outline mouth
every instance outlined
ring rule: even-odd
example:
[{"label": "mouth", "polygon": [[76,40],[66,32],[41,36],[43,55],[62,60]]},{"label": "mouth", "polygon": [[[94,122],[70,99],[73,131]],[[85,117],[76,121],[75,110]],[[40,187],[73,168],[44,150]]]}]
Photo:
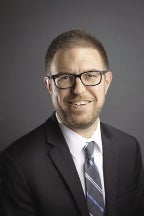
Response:
[{"label": "mouth", "polygon": [[71,105],[76,106],[84,106],[92,102],[93,101],[86,100],[82,100],[80,101],[71,101],[67,102]]}]

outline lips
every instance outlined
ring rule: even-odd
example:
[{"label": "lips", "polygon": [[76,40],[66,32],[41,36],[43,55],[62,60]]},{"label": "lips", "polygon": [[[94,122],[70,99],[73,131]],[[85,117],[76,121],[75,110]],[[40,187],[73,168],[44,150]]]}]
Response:
[{"label": "lips", "polygon": [[83,100],[79,101],[73,101],[67,102],[72,105],[79,106],[86,105],[92,101],[86,100]]}]

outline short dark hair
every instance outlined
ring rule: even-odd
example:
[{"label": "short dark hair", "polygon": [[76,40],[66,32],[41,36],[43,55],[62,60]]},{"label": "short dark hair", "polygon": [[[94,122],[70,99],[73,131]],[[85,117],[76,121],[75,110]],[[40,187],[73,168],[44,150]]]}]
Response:
[{"label": "short dark hair", "polygon": [[81,30],[70,30],[61,34],[54,39],[51,43],[46,53],[45,60],[45,68],[49,73],[50,65],[57,51],[61,49],[67,49],[77,47],[84,47],[93,48],[99,51],[100,54],[106,69],[109,69],[109,63],[107,55],[105,50],[102,44],[96,37],[85,31]]}]

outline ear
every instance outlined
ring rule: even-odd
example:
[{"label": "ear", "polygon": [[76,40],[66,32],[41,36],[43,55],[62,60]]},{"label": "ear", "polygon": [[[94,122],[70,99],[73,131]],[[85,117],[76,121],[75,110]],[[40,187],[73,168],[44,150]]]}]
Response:
[{"label": "ear", "polygon": [[105,74],[105,94],[107,94],[107,92],[110,86],[112,79],[112,73],[113,72],[109,71]]},{"label": "ear", "polygon": [[47,76],[44,77],[44,82],[50,94],[52,93],[52,86],[51,79]]}]

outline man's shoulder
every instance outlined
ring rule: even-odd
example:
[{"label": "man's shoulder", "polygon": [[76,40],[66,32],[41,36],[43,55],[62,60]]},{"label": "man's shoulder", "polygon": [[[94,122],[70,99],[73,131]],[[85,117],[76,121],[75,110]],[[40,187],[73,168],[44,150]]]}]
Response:
[{"label": "man's shoulder", "polygon": [[105,123],[101,122],[101,129],[102,133],[103,133],[109,137],[113,139],[128,140],[132,140],[136,141],[136,140],[135,136],[132,135],[127,132],[113,126]]},{"label": "man's shoulder", "polygon": [[24,135],[9,145],[3,152],[5,153],[5,152],[9,154],[10,155],[18,157],[24,157],[24,155],[34,154],[40,151],[42,151],[47,147],[46,138],[46,134],[49,133],[50,135],[50,132],[52,124],[54,124],[55,121],[53,121],[53,116],[52,116],[49,118],[43,123],[29,132]]},{"label": "man's shoulder", "polygon": [[122,152],[121,154],[123,154],[125,151],[125,154],[129,154],[133,155],[133,153],[136,154],[134,153],[140,152],[140,145],[135,136],[128,134],[130,133],[124,132],[124,131],[107,124],[103,123],[101,123],[101,130],[103,145],[106,143],[107,143],[111,144],[114,148]]}]

